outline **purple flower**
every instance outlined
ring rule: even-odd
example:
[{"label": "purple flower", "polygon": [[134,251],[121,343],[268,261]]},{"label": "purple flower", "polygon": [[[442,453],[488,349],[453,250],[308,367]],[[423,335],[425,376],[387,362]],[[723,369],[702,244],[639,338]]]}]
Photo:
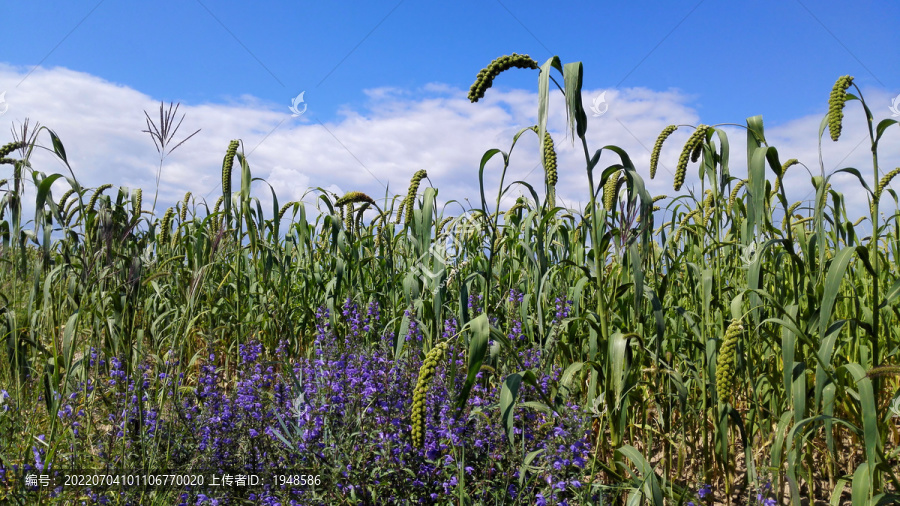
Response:
[{"label": "purple flower", "polygon": [[698,492],[698,494],[701,499],[705,498],[705,496],[711,493],[711,485],[707,484],[702,484]]}]

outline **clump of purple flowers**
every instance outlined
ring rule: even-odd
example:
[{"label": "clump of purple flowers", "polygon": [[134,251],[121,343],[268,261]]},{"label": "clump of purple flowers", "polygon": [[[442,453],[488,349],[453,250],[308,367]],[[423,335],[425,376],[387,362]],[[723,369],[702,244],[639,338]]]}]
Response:
[{"label": "clump of purple flowers", "polygon": [[[437,504],[464,490],[474,501],[566,504],[581,497],[590,448],[587,416],[575,404],[558,404],[554,413],[519,407],[515,409],[512,445],[496,406],[505,374],[540,365],[540,349],[521,346],[519,361],[500,357],[479,373],[467,402],[458,410],[456,398],[466,380],[468,351],[457,319],[450,317],[441,322],[440,338],[450,344],[446,359],[438,365],[433,383],[426,396],[424,448],[412,446],[410,410],[413,392],[428,336],[412,310],[405,312],[409,323],[403,355],[395,358],[392,333],[370,340],[380,330],[381,310],[376,302],[362,307],[347,298],[336,317],[323,307],[316,310],[316,334],[309,353],[303,357],[289,356],[284,341],[273,350],[254,340],[224,352],[215,341],[189,368],[182,366],[175,352],[143,362],[90,350],[87,381],[58,402],[57,418],[72,435],[70,452],[55,462],[92,469],[101,461],[119,469],[140,468],[143,461],[159,462],[171,472],[240,472],[297,471],[321,477],[321,488],[265,486],[257,490],[195,488],[173,492],[182,504],[223,504],[241,502],[260,504],[325,504],[345,502]],[[95,501],[133,502],[132,497],[111,491],[86,491]],[[562,372],[554,366],[546,374],[537,371],[539,388],[546,393]],[[45,450],[35,443],[28,469],[47,469]],[[519,401],[536,401],[542,399],[533,385],[521,385]],[[101,401],[111,406],[101,420],[91,406]],[[513,319],[509,337],[523,338],[522,324]],[[525,454],[539,452],[521,476]],[[479,295],[469,299],[474,314],[480,311]],[[510,292],[510,303],[521,304],[522,293]],[[91,436],[82,431],[86,425],[94,427]]]}]

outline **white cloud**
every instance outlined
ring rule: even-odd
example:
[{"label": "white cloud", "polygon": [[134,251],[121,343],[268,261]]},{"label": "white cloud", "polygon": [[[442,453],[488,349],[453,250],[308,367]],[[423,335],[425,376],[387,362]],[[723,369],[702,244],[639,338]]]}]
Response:
[{"label": "white cloud", "polygon": [[[318,122],[313,96],[308,97],[309,113],[292,119],[287,98],[284,104],[269,104],[248,95],[226,104],[181,105],[177,116],[187,115],[174,142],[200,128],[201,132],[165,159],[160,176],[160,209],[175,203],[188,191],[212,201],[219,195],[221,162],[230,139],[243,139],[253,177],[263,177],[274,187],[281,203],[302,198],[312,204],[316,199],[307,193],[308,187],[322,187],[338,193],[356,189],[382,200],[387,185],[392,194],[403,194],[414,171],[425,168],[442,201],[479,202],[478,169],[483,153],[494,147],[508,152],[515,132],[536,122],[537,94],[531,90],[490,90],[478,104],[469,104],[464,91],[434,82],[419,90],[384,88],[366,90],[367,109],[340,108],[337,120]],[[0,90],[6,90],[9,109],[0,119],[18,124],[27,117],[53,129],[64,143],[75,174],[84,186],[97,186],[104,183],[144,188],[145,195],[154,192],[160,157],[145,130],[144,110],[158,123],[159,102],[142,92],[67,68],[39,68],[22,81],[28,70],[0,64]],[[607,113],[593,118],[589,108],[602,89],[585,90],[583,97],[588,113],[588,146],[591,151],[610,144],[626,149],[653,194],[673,195],[672,182],[678,155],[692,128],[680,128],[665,143],[656,180],[648,180],[649,153],[658,134],[667,125],[709,123],[726,120],[743,124],[744,118],[702,118],[690,104],[692,97],[679,90],[657,91],[641,88],[606,90]],[[560,169],[559,200],[573,206],[587,200],[584,150],[567,138],[564,102],[560,93],[553,91],[548,125],[557,146]],[[845,166],[857,167],[873,186],[867,132],[858,101],[847,104],[843,139],[833,144],[826,131],[823,146],[826,173]],[[817,135],[821,114],[766,128],[768,143],[777,147],[782,161],[796,157],[818,175]],[[504,183],[525,180],[542,194],[543,180],[536,135],[526,131],[513,150]],[[725,126],[730,144],[732,175],[746,177],[746,133],[741,127]],[[855,179],[846,175],[833,178],[833,187],[845,192],[851,216],[862,216],[868,204]],[[790,199],[810,198],[809,174],[802,167],[793,167],[786,181]],[[877,119],[890,116],[891,97],[884,90],[865,90]],[[488,203],[495,201],[502,163],[499,155],[490,161],[485,172]],[[35,169],[48,173],[66,170],[48,153],[37,153],[32,160]],[[597,182],[603,169],[620,161],[611,151],[603,155],[594,175]],[[696,164],[690,164],[684,190],[699,185]],[[269,188],[254,183],[254,193],[268,210]],[[884,174],[898,164],[897,154],[881,159]],[[521,189],[512,189],[506,203],[520,194]],[[239,186],[240,170],[234,170],[234,188]],[[891,131],[885,136],[892,140],[897,134]]]}]

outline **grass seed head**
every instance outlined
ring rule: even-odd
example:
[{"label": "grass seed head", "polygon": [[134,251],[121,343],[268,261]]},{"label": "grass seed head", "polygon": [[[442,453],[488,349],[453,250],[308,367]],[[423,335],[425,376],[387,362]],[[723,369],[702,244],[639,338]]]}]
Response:
[{"label": "grass seed head", "polygon": [[189,200],[191,196],[191,192],[189,190],[184,196],[181,207],[179,217],[181,223],[184,223],[186,221],[187,213],[187,205]]},{"label": "grass seed head", "polygon": [[735,364],[736,350],[739,337],[743,331],[743,327],[740,320],[734,319],[727,328],[725,334],[719,353],[717,361],[716,376],[716,387],[720,399],[725,400],[731,397],[734,388],[735,372]]},{"label": "grass seed head", "polygon": [[874,193],[874,201],[877,205],[880,199],[880,197],[884,190],[890,183],[893,178],[900,174],[900,167],[897,167],[890,172],[881,179],[878,184]]},{"label": "grass seed head", "polygon": [[165,213],[160,225],[161,226],[159,243],[164,243],[168,241],[170,230],[172,220],[174,216],[174,208],[169,207]]},{"label": "grass seed head", "polygon": [[655,143],[651,153],[650,166],[650,178],[653,179],[657,171],[660,154],[664,142],[678,127],[675,125],[669,125],[662,130]]},{"label": "grass seed head", "polygon": [[353,223],[354,205],[351,201],[341,208],[344,213],[344,218],[345,222],[344,224],[346,233],[351,234]]},{"label": "grass seed head", "polygon": [[446,217],[439,223],[437,228],[436,231],[436,236],[440,236],[443,230],[443,229],[446,225],[448,223],[454,218],[450,217]]},{"label": "grass seed head", "polygon": [[608,178],[604,187],[604,195],[603,197],[604,207],[608,213],[612,211],[622,183],[624,179],[621,175],[621,171],[618,171]]},{"label": "grass seed head", "polygon": [[852,83],[854,78],[848,74],[837,79],[831,92],[829,100],[828,125],[831,137],[833,141],[837,141],[840,136],[842,128],[843,110],[847,97],[846,91]]},{"label": "grass seed head", "polygon": [[739,191],[745,184],[747,180],[740,180],[734,187],[729,197],[728,208],[728,214],[731,214],[732,209],[737,197]]},{"label": "grass seed head", "polygon": [[28,146],[28,143],[24,141],[16,141],[5,144],[0,148],[0,158],[5,158],[14,151]]},{"label": "grass seed head", "polygon": [[691,153],[691,155],[690,159],[692,163],[696,163],[698,160],[702,151],[703,143],[701,142],[696,144],[696,145]]},{"label": "grass seed head", "polygon": [[682,231],[691,219],[699,215],[701,210],[699,208],[693,210],[684,216],[682,220],[679,225],[679,227],[673,237],[673,241],[676,243],[679,241]]},{"label": "grass seed head", "polygon": [[703,203],[703,222],[702,224],[703,228],[708,228],[708,224],[711,216],[714,209],[714,195],[712,190],[707,189],[705,193],[705,197]]},{"label": "grass seed head", "polygon": [[492,85],[495,78],[501,73],[511,68],[515,68],[538,69],[539,67],[536,61],[532,59],[527,55],[521,55],[514,53],[511,55],[502,56],[494,60],[485,68],[480,71],[470,89],[468,96],[469,100],[474,103],[484,97],[485,93]]},{"label": "grass seed head", "polygon": [[557,158],[552,138],[549,132],[545,132],[543,147],[543,164],[545,171],[547,187],[555,187],[558,181]]},{"label": "grass seed head", "polygon": [[337,206],[343,206],[347,204],[361,203],[365,202],[375,206],[375,201],[371,197],[366,194],[362,192],[357,191],[353,191],[347,193],[336,201],[335,204]]},{"label": "grass seed head", "polygon": [[448,341],[444,341],[437,345],[428,352],[419,371],[417,382],[413,395],[413,402],[411,414],[412,424],[412,437],[414,446],[420,448],[424,445],[425,414],[425,397],[428,390],[437,365],[442,359],[446,353],[449,347]]},{"label": "grass seed head", "polygon": [[278,216],[278,220],[281,221],[283,218],[287,210],[297,202],[294,201],[290,201],[286,203],[280,208]]},{"label": "grass seed head", "polygon": [[222,204],[224,200],[224,196],[219,196],[217,200],[214,205],[214,207],[212,213],[213,214],[217,213],[221,207]]},{"label": "grass seed head", "polygon": [[140,217],[142,210],[142,188],[137,188],[134,193],[135,197],[134,208],[134,213],[136,218]]},{"label": "grass seed head", "polygon": [[[427,178],[427,171],[423,169],[416,172],[411,180],[407,196],[404,202],[405,202],[406,223],[407,225],[411,222],[415,200],[422,179]],[[403,205],[401,205],[401,210],[403,210]],[[399,215],[398,217],[398,224],[399,222]]]},{"label": "grass seed head", "polygon": [[108,183],[102,185],[93,193],[92,197],[89,202],[88,209],[89,211],[93,211],[97,200],[102,193],[107,189],[111,188],[113,185]]},{"label": "grass seed head", "polygon": [[[61,213],[62,212],[66,203],[68,199],[74,192],[74,187],[65,192],[60,199],[57,205],[57,207]],[[0,184],[0,186],[7,181],[3,180]]]},{"label": "grass seed head", "polygon": [[[71,199],[66,206],[65,210],[62,214],[66,221],[67,226],[71,215],[70,213],[75,205],[80,199]],[[2,214],[0,214],[0,219],[2,219]]]},{"label": "grass seed head", "polygon": [[223,161],[222,176],[222,182],[223,194],[231,194],[231,177],[234,160],[239,146],[239,140],[232,140],[230,143]]},{"label": "grass seed head", "polygon": [[674,190],[679,191],[684,182],[688,162],[698,145],[702,144],[704,138],[709,128],[707,125],[701,124],[697,128],[689,138],[686,143],[681,153],[676,171],[674,183]]}]

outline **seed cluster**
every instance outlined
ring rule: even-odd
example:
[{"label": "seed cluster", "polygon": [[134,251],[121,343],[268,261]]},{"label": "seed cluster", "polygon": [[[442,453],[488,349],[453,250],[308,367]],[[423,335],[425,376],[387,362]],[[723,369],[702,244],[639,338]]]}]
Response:
[{"label": "seed cluster", "polygon": [[135,219],[139,219],[142,212],[142,188],[137,188],[134,193],[135,199],[134,205],[134,209]]},{"label": "seed cluster", "polygon": [[17,149],[25,148],[29,143],[22,141],[15,141],[6,144],[0,147],[0,159],[4,159],[4,163],[11,163],[16,160],[12,160],[6,159],[7,156]]},{"label": "seed cluster", "polygon": [[443,230],[443,229],[446,225],[448,223],[454,218],[450,217],[446,217],[439,223],[437,228],[436,231],[436,236],[440,236]]},{"label": "seed cluster", "polygon": [[289,208],[296,203],[295,201],[291,201],[284,204],[279,211],[278,218],[279,223],[282,219],[283,219],[284,215]]},{"label": "seed cluster", "polygon": [[604,187],[604,207],[607,212],[612,212],[616,199],[621,188],[621,186],[625,179],[622,176],[622,171],[619,171],[608,178]]},{"label": "seed cluster", "polygon": [[720,399],[726,399],[731,397],[734,388],[736,347],[739,338],[744,329],[740,320],[734,318],[727,329],[718,356],[716,372],[716,387]]},{"label": "seed cluster", "polygon": [[362,192],[356,191],[352,191],[347,193],[336,201],[335,205],[340,207],[349,204],[360,203],[365,202],[374,205],[375,201],[371,197],[366,194]]},{"label": "seed cluster", "polygon": [[514,53],[511,55],[504,55],[494,60],[486,67],[479,72],[474,82],[470,88],[468,95],[469,100],[473,103],[484,97],[486,91],[491,87],[495,78],[501,73],[511,68],[515,68],[538,69],[539,67],[536,61],[531,58],[527,55],[521,55]]},{"label": "seed cluster", "polygon": [[678,165],[676,171],[674,183],[674,190],[679,191],[684,182],[689,157],[692,161],[696,161],[694,154],[697,149],[702,143],[710,127],[706,125],[701,124],[688,139],[679,158]]},{"label": "seed cluster", "polygon": [[231,177],[234,160],[239,144],[239,140],[232,140],[230,143],[223,161],[222,178],[222,182],[223,194],[231,194]]},{"label": "seed cluster", "polygon": [[555,187],[558,181],[557,160],[554,144],[549,132],[545,132],[543,147],[543,164],[546,176],[546,180],[548,187]]},{"label": "seed cluster", "polygon": [[708,228],[709,221],[712,215],[714,208],[714,195],[712,190],[707,189],[705,193],[705,197],[703,203],[703,218],[702,225],[704,229]]},{"label": "seed cluster", "polygon": [[650,168],[650,178],[654,179],[657,169],[660,155],[663,144],[667,137],[677,130],[677,125],[669,125],[663,129],[655,143],[651,153]]},{"label": "seed cluster", "polygon": [[[74,188],[65,192],[60,199],[57,205],[57,208],[61,214],[64,209],[65,204],[70,196],[75,192]],[[6,180],[3,180],[0,184],[1,187],[3,182],[4,184]]]},{"label": "seed cluster", "polygon": [[504,216],[505,220],[509,220],[518,210],[526,208],[524,201],[521,197],[517,199],[516,203],[507,210]]},{"label": "seed cluster", "polygon": [[782,180],[784,177],[788,168],[799,163],[797,159],[793,158],[786,161],[782,166],[780,174],[777,175],[776,181],[769,196],[770,199],[781,189]]},{"label": "seed cluster", "polygon": [[169,207],[166,212],[161,222],[160,239],[159,243],[164,243],[168,241],[170,230],[172,220],[174,216],[174,208]]},{"label": "seed cluster", "polygon": [[[68,203],[64,212],[62,212],[62,216],[66,221],[67,226],[69,221],[71,217],[70,212],[72,212],[74,207],[76,203],[78,203],[80,199],[71,199]],[[2,216],[2,213],[0,213],[0,216]]]},{"label": "seed cluster", "polygon": [[747,180],[740,180],[733,188],[729,198],[728,207],[728,214],[731,214],[732,209],[737,197],[739,191],[745,184]]},{"label": "seed cluster", "polygon": [[412,437],[414,446],[421,448],[424,443],[425,415],[425,397],[429,388],[431,380],[434,376],[436,366],[443,358],[449,347],[448,341],[444,341],[432,348],[426,356],[424,361],[419,371],[417,382],[413,395],[413,401],[411,417],[412,419]]},{"label": "seed cluster", "polygon": [[427,177],[427,172],[423,169],[416,172],[410,182],[410,184],[406,198],[401,202],[396,219],[395,224],[399,224],[405,210],[406,216],[406,226],[411,222],[414,203],[421,180]]},{"label": "seed cluster", "polygon": [[346,205],[342,207],[342,211],[344,214],[344,224],[345,232],[349,234],[352,230],[354,209],[354,205],[353,202],[347,202]]},{"label": "seed cluster", "polygon": [[92,197],[89,202],[88,209],[89,211],[93,211],[97,200],[102,193],[107,189],[111,188],[114,185],[107,183],[98,187],[96,191],[93,193]]},{"label": "seed cluster", "polygon": [[831,92],[829,100],[828,125],[831,137],[833,141],[837,141],[840,136],[842,128],[843,110],[847,97],[846,91],[852,83],[854,78],[848,74],[837,79]]},{"label": "seed cluster", "polygon": [[698,208],[693,210],[684,216],[682,220],[679,225],[679,227],[673,237],[673,241],[676,243],[678,242],[681,236],[682,231],[686,226],[691,219],[699,215],[702,210]]},{"label": "seed cluster", "polygon": [[179,217],[181,223],[184,223],[186,221],[187,213],[187,205],[189,200],[191,196],[191,192],[189,190],[184,196],[181,207]]},{"label": "seed cluster", "polygon": [[224,200],[224,196],[219,196],[216,202],[215,202],[212,214],[216,214],[219,210]]},{"label": "seed cluster", "polygon": [[900,167],[897,167],[882,178],[879,182],[874,193],[874,201],[877,205],[880,199],[880,197],[884,190],[893,178],[900,174]]}]

